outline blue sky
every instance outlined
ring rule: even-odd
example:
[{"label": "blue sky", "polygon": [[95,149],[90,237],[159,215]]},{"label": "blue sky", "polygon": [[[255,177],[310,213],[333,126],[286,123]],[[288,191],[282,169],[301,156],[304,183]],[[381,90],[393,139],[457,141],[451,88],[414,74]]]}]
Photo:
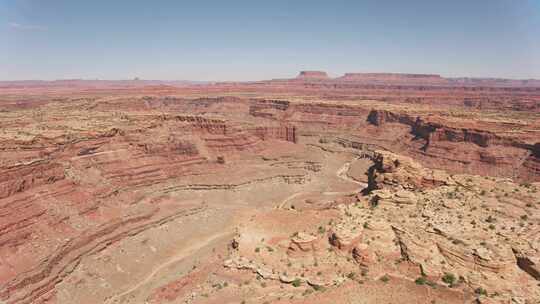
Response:
[{"label": "blue sky", "polygon": [[202,0],[182,1],[97,0],[87,1],[61,0],[0,0],[0,80],[81,78],[124,79],[138,77],[146,79],[247,80],[292,77],[300,70],[325,70],[335,76],[347,72],[388,72],[439,73],[445,76],[484,76],[518,78],[540,78],[540,0],[464,0],[442,1],[427,0],[393,1],[380,0],[362,1],[275,0],[271,1]]}]

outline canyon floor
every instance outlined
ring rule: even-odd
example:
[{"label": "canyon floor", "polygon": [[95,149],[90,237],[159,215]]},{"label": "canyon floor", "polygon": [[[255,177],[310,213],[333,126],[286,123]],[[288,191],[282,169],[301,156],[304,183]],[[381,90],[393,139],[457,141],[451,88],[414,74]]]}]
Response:
[{"label": "canyon floor", "polygon": [[540,85],[536,82],[483,79],[447,79],[434,75],[388,74],[349,74],[333,80],[321,72],[303,72],[297,78],[241,83],[178,84],[138,81],[121,82],[77,81],[0,83],[0,303],[475,303],[540,303]]}]

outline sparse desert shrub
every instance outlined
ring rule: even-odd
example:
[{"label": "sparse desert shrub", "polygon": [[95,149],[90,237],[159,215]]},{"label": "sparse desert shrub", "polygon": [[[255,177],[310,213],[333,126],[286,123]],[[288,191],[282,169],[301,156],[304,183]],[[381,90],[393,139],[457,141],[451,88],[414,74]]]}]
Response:
[{"label": "sparse desert shrub", "polygon": [[483,288],[481,287],[477,287],[479,288],[476,288],[474,292],[476,293],[474,294],[481,295],[487,296],[487,291]]},{"label": "sparse desert shrub", "polygon": [[490,215],[486,220],[486,222],[491,223],[492,223],[496,222],[496,218],[495,218]]},{"label": "sparse desert shrub", "polygon": [[447,284],[451,286],[456,282],[456,278],[454,274],[450,273],[445,273],[442,278],[442,281]]},{"label": "sparse desert shrub", "polygon": [[220,289],[222,289],[224,287],[219,283],[215,284],[211,287],[213,287],[219,290]]},{"label": "sparse desert shrub", "polygon": [[297,287],[301,286],[301,282],[302,283],[300,279],[297,278],[291,282],[291,285],[295,287]]}]

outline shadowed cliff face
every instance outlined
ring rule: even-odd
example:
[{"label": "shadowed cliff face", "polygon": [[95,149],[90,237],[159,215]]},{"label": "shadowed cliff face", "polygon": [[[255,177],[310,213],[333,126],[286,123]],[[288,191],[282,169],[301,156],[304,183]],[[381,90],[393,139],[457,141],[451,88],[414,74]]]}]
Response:
[{"label": "shadowed cliff face", "polygon": [[533,147],[533,153],[534,157],[539,158],[540,158],[540,143],[535,143]]},{"label": "shadowed cliff face", "polygon": [[[452,144],[467,144],[465,145],[456,146],[456,153],[461,150],[461,154],[474,153],[477,155],[475,160],[465,159],[470,164],[472,160],[495,168],[509,165],[521,172],[512,174],[512,170],[507,171],[507,176],[518,177],[521,175],[524,179],[528,179],[533,175],[533,180],[537,180],[538,171],[535,165],[531,166],[527,164],[539,162],[536,149],[537,144],[530,144],[523,139],[501,136],[487,130],[480,130],[476,128],[460,128],[444,125],[443,123],[427,121],[420,117],[414,118],[408,114],[393,113],[388,111],[372,110],[368,115],[367,121],[371,124],[384,129],[386,123],[395,123],[404,125],[410,127],[410,133],[413,137],[413,140],[422,140],[423,144],[420,150],[426,153],[431,153],[436,156],[438,146],[443,145],[450,148]],[[452,164],[440,165],[441,168],[452,169]],[[445,158],[449,155],[441,155],[440,158]],[[516,153],[522,155],[516,159]],[[490,149],[497,149],[493,153]],[[480,174],[483,171],[475,171]]]}]

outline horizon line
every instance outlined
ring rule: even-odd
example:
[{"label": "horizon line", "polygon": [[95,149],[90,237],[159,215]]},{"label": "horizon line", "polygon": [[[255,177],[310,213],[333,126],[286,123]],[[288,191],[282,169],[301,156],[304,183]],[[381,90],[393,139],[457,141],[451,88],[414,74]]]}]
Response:
[{"label": "horizon line", "polygon": [[[326,72],[322,70],[301,70],[296,76],[288,77],[258,79],[244,80],[240,79],[236,80],[209,80],[185,79],[175,79],[143,78],[139,77],[123,78],[61,78],[49,79],[45,78],[23,79],[0,79],[0,82],[29,82],[33,81],[38,82],[74,81],[145,81],[168,82],[189,82],[210,83],[233,82],[250,82],[265,81],[280,80],[297,79],[301,72]],[[326,80],[335,80],[348,74],[365,74],[398,75],[416,75],[437,76],[443,79],[471,79],[494,80],[532,81],[540,81],[540,78],[528,77],[530,78],[512,77],[486,76],[444,76],[443,74],[431,73],[419,73],[397,72],[347,72],[337,76],[327,75]]]}]

